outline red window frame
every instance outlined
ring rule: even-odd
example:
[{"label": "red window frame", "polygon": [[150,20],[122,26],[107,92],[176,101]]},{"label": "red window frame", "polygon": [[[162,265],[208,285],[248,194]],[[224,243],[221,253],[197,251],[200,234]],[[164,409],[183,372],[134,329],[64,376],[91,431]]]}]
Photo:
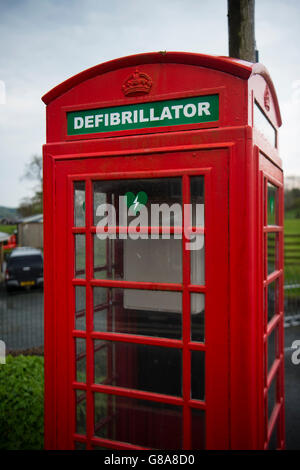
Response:
[{"label": "red window frame", "polygon": [[[140,449],[137,445],[96,438],[93,431],[94,421],[93,393],[100,392],[154,401],[183,407],[183,449],[191,449],[191,409],[206,410],[206,448],[229,448],[229,401],[228,286],[228,163],[231,153],[231,146],[225,144],[217,148],[208,147],[195,151],[174,151],[163,154],[155,150],[147,155],[138,157],[139,161],[137,167],[146,168],[141,171],[135,170],[136,165],[135,158],[123,156],[105,157],[90,156],[88,164],[78,159],[76,161],[58,157],[56,161],[56,195],[65,194],[56,205],[56,216],[55,231],[59,244],[54,255],[56,265],[61,267],[59,273],[55,275],[55,301],[58,313],[67,309],[67,325],[64,317],[56,316],[57,347],[61,354],[65,354],[66,360],[59,362],[56,373],[58,414],[56,420],[60,436],[56,437],[61,448],[72,448],[76,445],[85,445],[88,450],[99,444],[105,448]],[[188,176],[205,175],[205,229],[198,232],[205,233],[205,286],[190,285],[190,254],[183,255],[183,284],[151,283],[138,283],[123,281],[93,279],[92,247],[92,236],[95,231],[92,221],[92,182],[98,178],[115,179],[147,178],[152,175],[158,177],[180,176],[183,180],[182,203],[189,201]],[[183,323],[183,342],[177,340],[96,332],[92,332],[92,287],[97,285],[114,287],[139,288],[158,288],[162,290],[179,291],[183,292],[183,305],[186,319]],[[182,349],[183,358],[183,397],[177,397],[101,385],[93,383],[93,340],[100,338],[134,343],[158,345]],[[205,293],[205,344],[190,341],[189,296],[191,292]],[[190,356],[192,350],[205,352],[205,402],[190,398],[191,369]],[[86,227],[73,227],[73,181],[86,181]],[[74,278],[74,249],[72,239],[75,233],[86,234],[86,279]],[[86,286],[86,331],[75,331],[73,285]],[[74,337],[86,338],[87,365],[86,370],[86,383],[75,382]],[[86,414],[87,432],[85,436],[75,433],[75,390],[86,392]],[[100,175],[99,169],[103,165],[107,172]],[[69,416],[62,421],[63,413]],[[157,170],[159,161],[161,170]],[[91,173],[84,171],[88,167]],[[215,328],[217,321],[220,328]]]},{"label": "red window frame", "polygon": [[[271,172],[269,166],[265,161],[263,171],[261,171],[261,183],[263,191],[262,231],[263,243],[263,344],[264,377],[263,380],[264,387],[263,391],[264,413],[264,449],[268,449],[271,444],[271,440],[275,431],[276,437],[277,449],[284,449],[285,444],[284,441],[285,430],[284,421],[284,302],[283,293],[284,273],[283,269],[284,263],[283,236],[284,238],[283,223],[283,206],[284,202],[283,193],[283,183],[274,174],[274,168]],[[277,217],[274,225],[268,224],[268,183],[276,188],[275,212]],[[268,271],[268,234],[275,234],[275,270],[269,274]],[[276,309],[272,318],[268,319],[268,289],[273,283],[275,287],[274,291],[275,295],[274,305]],[[268,343],[274,333],[275,345],[275,358],[271,366],[268,367],[269,358]],[[275,388],[275,395],[274,406],[270,414],[270,397],[273,385]],[[264,158],[261,154],[260,159]]]}]

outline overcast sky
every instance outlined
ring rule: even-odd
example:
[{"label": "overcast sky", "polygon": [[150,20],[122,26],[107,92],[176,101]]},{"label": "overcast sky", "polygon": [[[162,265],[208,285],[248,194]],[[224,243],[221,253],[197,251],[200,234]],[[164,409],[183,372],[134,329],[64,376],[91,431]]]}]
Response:
[{"label": "overcast sky", "polygon": [[[31,195],[31,183],[20,179],[24,171],[24,167],[33,154],[41,154],[41,148],[45,140],[45,107],[40,97],[54,86],[80,71],[105,61],[130,54],[162,50],[177,50],[222,55],[228,55],[227,11],[227,0],[47,0],[0,0],[0,81],[4,82],[6,91],[6,102],[2,105],[0,93],[0,205],[16,207],[22,198]],[[286,175],[300,175],[300,146],[296,141],[300,133],[300,48],[299,44],[300,0],[256,0],[256,40],[261,62],[268,68],[277,90],[284,125],[280,134],[280,148]]]}]

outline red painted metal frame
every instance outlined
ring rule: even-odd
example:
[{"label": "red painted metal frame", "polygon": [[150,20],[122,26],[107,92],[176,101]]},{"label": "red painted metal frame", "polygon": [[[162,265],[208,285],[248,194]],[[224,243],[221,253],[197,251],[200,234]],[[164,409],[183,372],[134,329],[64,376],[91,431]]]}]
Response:
[{"label": "red painted metal frame", "polygon": [[[86,248],[88,255],[86,261],[86,280],[74,278],[73,274],[74,270],[74,260],[72,238],[67,244],[69,248],[65,254],[69,260],[68,265],[69,278],[73,285],[86,285],[87,305],[86,313],[87,321],[87,329],[86,333],[81,332],[74,330],[74,296],[68,287],[70,305],[68,318],[69,328],[73,336],[87,338],[87,381],[86,385],[81,384],[73,381],[73,389],[79,389],[86,390],[87,396],[87,439],[88,447],[92,446],[93,406],[92,394],[96,391],[117,394],[156,401],[175,404],[183,406],[184,412],[184,448],[190,447],[190,407],[205,409],[207,408],[206,403],[190,399],[190,371],[187,365],[184,369],[183,386],[183,398],[170,397],[138,391],[119,389],[105,385],[100,385],[92,384],[93,369],[92,352],[92,343],[93,339],[104,339],[108,340],[129,341],[134,343],[160,345],[161,346],[183,348],[184,364],[189,364],[190,359],[189,356],[191,350],[201,350],[205,351],[207,347],[203,344],[189,341],[189,292],[205,292],[207,294],[214,289],[203,286],[190,285],[190,277],[189,256],[183,256],[183,266],[184,280],[182,284],[141,283],[122,281],[96,280],[91,281],[92,277],[92,252],[91,237],[95,230],[91,223],[91,199],[90,195],[91,179],[108,178],[132,178],[137,176],[141,178],[150,177],[157,177],[178,176],[179,172],[177,169],[173,170],[159,170],[154,173],[151,171],[119,173],[118,172],[100,175],[96,173],[91,175],[83,174],[80,179],[86,181],[86,191],[87,195],[86,200],[86,228],[75,228],[71,222],[73,214],[72,204],[70,205],[72,190],[72,182],[78,180],[79,176],[73,161],[71,168],[67,162],[58,161],[57,166],[68,166],[68,172],[72,169],[74,173],[71,178],[64,179],[65,183],[69,188],[68,192],[69,196],[63,205],[69,207],[67,217],[69,229],[64,225],[60,225],[60,231],[64,226],[71,236],[76,233],[86,233]],[[149,338],[141,336],[132,336],[123,334],[103,333],[92,332],[92,312],[91,295],[90,291],[93,285],[109,286],[112,287],[116,286],[130,288],[177,290],[183,291],[184,295],[183,308],[183,314],[185,318],[183,334],[183,342],[179,341],[160,338]],[[211,170],[205,166],[200,169],[184,169],[180,172],[183,178],[183,201],[189,200],[188,173],[192,176],[199,174],[205,175],[206,192],[208,200],[206,222],[206,226],[210,227],[211,235],[209,236],[207,230],[210,228],[205,228],[206,240],[206,249],[209,254],[212,250],[212,245],[216,246],[217,241],[214,242],[210,241],[213,233],[209,212],[210,205],[214,199],[212,195],[212,184],[210,175]],[[223,355],[227,346],[223,336],[217,340],[217,335],[214,333],[216,344],[207,355],[207,367],[211,370],[215,369],[220,362],[219,354],[217,349],[221,347]],[[227,421],[226,415],[221,419],[222,413],[228,409],[226,402],[229,395],[222,393],[222,402],[219,398],[208,414],[208,424],[212,427],[215,419],[214,413],[218,414],[218,418],[220,422],[225,419]],[[208,398],[212,403],[216,401],[211,395],[218,393],[215,382],[218,378],[213,376],[213,380],[208,379],[210,375],[208,373],[207,390],[211,389],[210,396],[208,392]],[[68,354],[71,359],[72,366],[68,366],[71,370],[71,374],[75,370],[74,361],[74,348],[71,341],[69,345]],[[220,442],[216,447],[226,447],[227,445],[224,441],[224,429],[228,429],[228,424],[220,427],[221,434],[218,438]],[[226,198],[221,196],[223,202],[218,209],[223,212],[221,216],[226,222]],[[209,307],[213,296],[212,291],[206,302],[208,312],[213,309]],[[68,402],[71,403],[71,409],[75,410],[74,394],[68,398]],[[226,329],[226,308],[222,313],[225,323],[221,331],[222,335]],[[209,327],[210,321],[207,319],[207,335],[214,330],[213,324]],[[223,247],[223,253],[227,253],[227,250],[220,240],[217,233],[213,236],[218,238],[218,244]],[[193,165],[199,165],[199,163],[192,154],[189,158]],[[66,440],[64,446],[71,447],[70,434],[69,435],[68,444]],[[71,419],[72,428],[75,429],[74,424],[74,412]],[[219,372],[223,374],[226,369],[225,363]],[[208,439],[208,447],[215,447],[215,445]],[[226,173],[223,178],[225,177],[223,188],[227,187]],[[221,171],[221,163],[222,159],[218,162],[219,172]],[[226,381],[226,377],[222,377],[220,381],[224,384]],[[211,269],[207,268],[207,278],[209,281],[209,273]],[[208,365],[218,360],[214,367]],[[104,441],[98,439],[97,442],[104,445]],[[224,283],[224,298],[226,290],[226,283]],[[226,360],[227,355],[225,354],[221,361]],[[63,288],[61,284],[62,291],[67,286],[65,282]],[[219,160],[221,150],[217,151]],[[227,151],[223,148],[224,158]],[[188,161],[185,155],[184,162]],[[64,192],[63,187],[59,190]],[[218,285],[216,282],[210,284]],[[216,207],[213,212],[216,214]],[[134,448],[131,445],[127,448]],[[223,263],[223,268],[227,265]],[[209,414],[213,415],[209,419]],[[204,232],[203,229],[198,232]],[[201,153],[205,152],[205,148]],[[226,237],[226,229],[224,234]]]},{"label": "red painted metal frame", "polygon": [[[279,108],[273,84],[266,70],[259,64],[245,63],[232,59],[180,53],[153,53],[129,57],[99,65],[71,78],[45,95],[44,100],[47,105],[47,144],[44,148],[45,366],[45,448],[50,449],[72,449],[75,441],[86,443],[89,449],[98,444],[113,449],[142,449],[138,446],[97,438],[93,435],[94,393],[100,392],[172,404],[183,408],[184,422],[184,447],[189,449],[191,442],[191,407],[206,410],[206,448],[267,449],[273,428],[278,424],[278,447],[284,449],[283,309],[283,195],[281,162],[277,148],[273,148],[253,125],[253,103],[257,101],[276,130],[281,124]],[[92,223],[91,179],[132,178],[176,175],[183,178],[183,202],[189,201],[189,174],[205,173],[205,239],[206,261],[205,286],[195,286],[190,283],[189,253],[183,250],[183,283],[178,284],[93,280],[92,239],[95,229]],[[64,132],[66,110],[103,107],[106,102],[121,103],[155,101],[166,96],[192,96],[200,87],[204,94],[208,90],[221,90],[220,120],[218,128],[191,129],[185,125],[144,132],[140,130],[133,135],[89,136],[76,141],[67,139]],[[183,293],[183,341],[132,335],[93,332],[92,288],[97,285],[102,286],[178,291]],[[93,383],[93,339],[115,340],[120,341],[183,349],[184,358],[183,397],[175,397]],[[137,66],[155,76],[158,84],[147,98],[124,99],[118,90],[121,83]],[[209,342],[204,344],[189,341],[189,292],[201,292],[206,294],[206,319],[205,330]],[[206,389],[205,402],[190,399],[190,350],[204,350],[206,355]],[[72,184],[75,179],[86,181],[86,228],[73,227]],[[278,227],[265,225],[267,179],[279,188],[278,206],[280,217]],[[86,234],[86,279],[74,278],[74,256],[73,237],[75,233]],[[86,384],[75,382],[74,337],[86,338],[87,373]],[[86,333],[74,329],[74,290],[75,285],[86,286]],[[263,307],[267,285],[275,279],[279,280],[279,314],[266,325]],[[85,391],[87,399],[87,436],[75,434],[75,389]],[[277,232],[279,249],[278,270],[265,278],[266,255],[265,239],[268,232]],[[275,327],[279,330],[278,355],[268,375],[263,376],[267,337]],[[265,418],[267,391],[276,374],[278,378],[277,403],[268,423]],[[266,85],[270,91],[270,110],[264,109],[264,94]],[[106,90],[107,76],[111,87]],[[165,80],[160,80],[160,73],[165,74]]]},{"label": "red painted metal frame", "polygon": [[[284,210],[283,176],[282,171],[271,164],[267,157],[261,153],[259,154],[261,178],[263,215],[262,222],[262,234],[264,250],[264,278],[263,282],[264,302],[267,307],[267,288],[271,283],[276,282],[278,293],[277,311],[272,319],[268,323],[268,313],[266,308],[265,310],[263,342],[264,342],[264,349],[263,354],[265,359],[264,394],[265,422],[264,427],[265,431],[264,436],[264,449],[268,448],[271,436],[277,424],[277,449],[285,449],[284,401],[284,307],[283,290],[284,280],[283,276],[284,254],[284,236],[283,232]],[[270,183],[277,188],[278,194],[276,205],[276,209],[278,220],[276,225],[268,226],[267,217],[267,205],[268,201],[267,190],[267,183]],[[268,233],[273,233],[278,234],[276,238],[275,247],[277,242],[278,248],[276,259],[275,271],[268,275],[267,270],[267,261],[268,257],[266,237]],[[274,329],[278,330],[275,339],[276,343],[275,360],[269,371],[267,371],[267,359],[268,351],[267,346],[268,338]],[[269,420],[268,418],[268,391],[273,381],[276,381],[276,403]]]},{"label": "red painted metal frame", "polygon": [[[190,370],[188,366],[190,363],[190,350],[206,350],[205,344],[198,344],[190,341],[190,330],[189,313],[190,307],[189,300],[190,292],[206,292],[205,286],[195,286],[190,284],[190,260],[189,253],[184,248],[186,240],[183,236],[183,271],[184,275],[183,284],[176,285],[172,284],[132,282],[123,281],[101,280],[94,280],[90,282],[91,286],[101,286],[169,290],[183,290],[183,318],[185,318],[183,332],[183,343],[180,341],[158,338],[149,338],[141,336],[134,336],[122,334],[90,332],[90,339],[101,339],[122,341],[134,343],[158,345],[168,347],[172,347],[183,348],[184,379],[183,392],[183,399],[136,391],[116,390],[116,388],[103,385],[93,385],[92,390],[94,391],[110,393],[156,401],[175,404],[183,404],[184,413],[183,417],[184,421],[184,448],[190,448],[190,405],[202,409],[206,408],[205,403],[198,402],[190,399]],[[190,170],[175,171],[161,170],[156,171],[155,177],[162,177],[183,175],[183,203],[189,203],[189,185],[188,174],[191,176],[200,174],[207,175],[206,180],[206,187],[209,194],[209,183],[208,176],[211,170],[203,168],[201,171],[192,169]],[[90,187],[91,177],[93,180],[106,179],[110,179],[131,178],[135,177],[145,178],[149,177],[149,172],[142,172],[138,173],[129,173],[97,174],[93,176],[82,175],[81,179],[86,178],[87,187]],[[73,227],[72,233],[82,233],[83,231]],[[90,423],[87,416],[87,425],[91,430],[92,420]],[[91,385],[87,378],[87,394]],[[74,175],[71,180],[78,180],[79,175]],[[87,239],[91,239],[87,231],[85,231]],[[103,440],[97,440],[98,444],[104,444]],[[76,388],[80,385],[75,382],[72,384]],[[87,437],[89,445],[91,441],[88,433]],[[95,228],[91,227],[90,232],[94,233]],[[73,283],[75,286],[78,280],[73,279]],[[92,414],[92,408],[90,403],[90,414]],[[91,211],[86,204],[87,211]],[[87,353],[87,360],[89,360],[89,353]],[[89,253],[93,253],[90,247]],[[88,285],[88,278],[85,284]],[[91,360],[90,367],[93,367]],[[87,227],[92,225],[87,223]],[[155,176],[150,173],[150,176]]]}]

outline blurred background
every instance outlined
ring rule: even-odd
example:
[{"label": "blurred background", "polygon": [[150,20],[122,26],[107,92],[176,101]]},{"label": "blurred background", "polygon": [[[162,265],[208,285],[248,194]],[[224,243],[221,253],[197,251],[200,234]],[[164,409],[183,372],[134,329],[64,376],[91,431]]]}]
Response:
[{"label": "blurred background", "polygon": [[[131,54],[162,50],[176,50],[228,56],[228,38],[227,1],[171,0],[158,1],[112,0],[108,2],[101,0],[0,0],[0,160],[1,164],[0,179],[0,339],[6,343],[7,352],[16,357],[20,355],[43,358],[43,289],[41,283],[33,287],[24,279],[24,288],[7,290],[5,286],[9,255],[14,248],[28,246],[37,250],[31,254],[37,273],[37,278],[42,277],[42,268],[38,259],[43,253],[42,146],[45,141],[45,108],[40,97],[50,89],[76,73],[102,62]],[[299,46],[300,2],[296,0],[258,0],[255,5],[255,44],[256,58],[267,67],[273,80],[281,108],[283,125],[279,134],[279,146],[285,174],[285,332],[287,449],[300,449],[300,366],[292,363],[292,343],[300,338],[300,147],[296,140],[300,127],[300,57]],[[36,402],[42,402],[42,361],[33,366],[28,363],[20,365],[36,372],[33,377]],[[11,446],[42,448],[42,411],[36,416],[39,436],[33,441],[25,444],[14,435]],[[0,419],[0,436],[4,434]],[[274,248],[270,243],[269,252]]]}]

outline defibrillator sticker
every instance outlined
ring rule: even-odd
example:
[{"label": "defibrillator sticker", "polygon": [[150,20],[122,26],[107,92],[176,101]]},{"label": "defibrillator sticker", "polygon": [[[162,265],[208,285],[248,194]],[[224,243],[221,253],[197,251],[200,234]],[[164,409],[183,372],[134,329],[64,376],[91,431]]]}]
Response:
[{"label": "defibrillator sticker", "polygon": [[96,133],[159,127],[211,122],[215,122],[219,120],[219,94],[204,96],[172,100],[127,105],[116,107],[92,109],[80,111],[72,111],[67,113],[67,131],[68,135],[78,135]]}]

